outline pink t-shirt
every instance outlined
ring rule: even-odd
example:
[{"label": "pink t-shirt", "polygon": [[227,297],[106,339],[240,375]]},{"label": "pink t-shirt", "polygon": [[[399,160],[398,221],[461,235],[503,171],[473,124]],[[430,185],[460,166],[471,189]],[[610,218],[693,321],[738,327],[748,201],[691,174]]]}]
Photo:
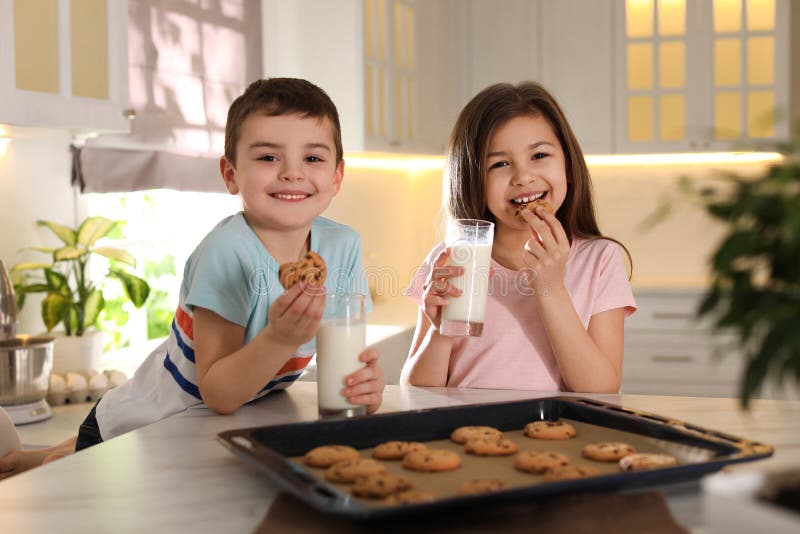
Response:
[{"label": "pink t-shirt", "polygon": [[[522,282],[523,271],[516,271],[505,268],[492,259],[494,274],[491,278],[486,307],[483,333],[481,337],[455,337],[450,360],[447,383],[448,387],[459,387],[556,391],[564,388],[556,361],[530,289]],[[626,317],[635,312],[636,305],[628,279],[621,247],[614,242],[604,239],[591,240],[573,239],[565,273],[565,286],[583,325],[587,328],[592,315],[615,308],[624,308]],[[417,271],[411,285],[404,294],[420,305],[424,285],[434,260],[444,247],[444,243],[440,243],[431,251]]]}]

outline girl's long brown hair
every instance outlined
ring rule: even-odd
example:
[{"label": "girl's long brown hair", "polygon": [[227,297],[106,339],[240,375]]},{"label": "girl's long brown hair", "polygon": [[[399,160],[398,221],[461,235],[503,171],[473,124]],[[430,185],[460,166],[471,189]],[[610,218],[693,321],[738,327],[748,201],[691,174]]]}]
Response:
[{"label": "girl's long brown hair", "polygon": [[565,157],[567,184],[566,198],[556,213],[571,243],[574,238],[593,239],[605,238],[615,242],[624,249],[632,266],[630,253],[622,243],[601,233],[597,224],[593,201],[591,178],[580,146],[562,110],[551,94],[541,85],[535,82],[524,82],[517,85],[503,83],[490,86],[478,93],[461,111],[452,131],[448,148],[445,172],[448,185],[446,208],[448,216],[456,218],[495,220],[487,205],[485,187],[485,163],[490,138],[497,127],[516,117],[523,116],[542,116],[549,124],[558,138]]}]

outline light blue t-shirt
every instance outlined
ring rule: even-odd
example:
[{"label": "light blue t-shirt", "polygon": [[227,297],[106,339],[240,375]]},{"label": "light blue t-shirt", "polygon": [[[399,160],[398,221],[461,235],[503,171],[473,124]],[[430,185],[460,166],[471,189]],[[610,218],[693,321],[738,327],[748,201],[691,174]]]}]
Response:
[{"label": "light blue t-shirt", "polygon": [[[268,323],[268,311],[273,302],[285,292],[278,277],[279,265],[266,249],[240,212],[221,221],[198,246],[187,261],[181,289],[181,299],[190,309],[197,306],[211,310],[227,320],[245,328],[245,344],[253,339]],[[372,309],[361,259],[360,237],[354,230],[344,225],[318,216],[311,224],[311,250],[317,252],[326,261],[327,273],[325,284],[327,294],[357,293],[367,295],[367,308]],[[315,343],[313,339],[300,348],[298,352],[314,351]],[[331,314],[328,305],[324,316]]]},{"label": "light blue t-shirt", "polygon": [[[168,339],[150,354],[127,383],[108,392],[97,405],[96,416],[101,435],[105,440],[164,418],[203,402],[197,383],[194,348],[193,309],[198,306],[211,310],[225,319],[245,328],[245,343],[250,342],[268,323],[268,311],[273,302],[285,291],[279,282],[278,265],[247,223],[242,212],[221,221],[198,246],[187,261],[180,292],[179,302]],[[327,264],[326,294],[360,293],[367,296],[367,309],[371,309],[368,288],[362,264],[359,235],[349,227],[318,216],[311,224],[311,249],[321,255]],[[276,374],[268,380],[256,397],[287,387],[297,379],[315,352],[315,339],[301,345]],[[331,316],[330,301],[327,301],[324,317]]]}]

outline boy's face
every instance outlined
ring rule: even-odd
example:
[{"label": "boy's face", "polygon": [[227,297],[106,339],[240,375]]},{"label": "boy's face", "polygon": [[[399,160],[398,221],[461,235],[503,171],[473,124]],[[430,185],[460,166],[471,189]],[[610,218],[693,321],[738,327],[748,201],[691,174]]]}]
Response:
[{"label": "boy's face", "polygon": [[309,227],[312,220],[325,210],[339,190],[343,178],[344,162],[336,163],[336,151],[330,121],[326,118],[304,117],[298,114],[272,116],[253,114],[243,122],[236,150],[236,166],[223,157],[221,161],[221,171],[228,191],[232,194],[240,194],[249,223],[259,229],[291,231]]}]

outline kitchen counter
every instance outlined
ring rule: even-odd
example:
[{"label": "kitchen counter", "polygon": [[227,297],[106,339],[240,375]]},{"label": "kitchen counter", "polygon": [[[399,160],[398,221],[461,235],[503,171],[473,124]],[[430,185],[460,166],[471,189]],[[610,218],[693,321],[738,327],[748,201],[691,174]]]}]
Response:
[{"label": "kitchen counter", "polygon": [[[287,392],[274,393],[227,416],[219,416],[200,406],[81,452],[0,482],[0,513],[3,533],[134,532],[251,532],[264,518],[278,490],[261,472],[239,459],[215,440],[217,432],[251,426],[316,420],[316,385],[312,382],[297,382]],[[584,395],[580,395],[664,415],[775,446],[775,455],[768,459],[734,466],[730,469],[771,471],[800,466],[800,402],[755,400],[750,412],[741,412],[735,399],[648,396],[642,395]],[[387,386],[381,412],[475,403],[508,401],[552,395],[532,392]],[[660,487],[675,518],[693,532],[707,532],[697,482]],[[90,404],[58,409],[53,420],[19,428],[24,443],[58,440],[60,435],[47,439],[45,425],[63,426],[62,416],[81,420],[82,408],[90,409]]]}]

